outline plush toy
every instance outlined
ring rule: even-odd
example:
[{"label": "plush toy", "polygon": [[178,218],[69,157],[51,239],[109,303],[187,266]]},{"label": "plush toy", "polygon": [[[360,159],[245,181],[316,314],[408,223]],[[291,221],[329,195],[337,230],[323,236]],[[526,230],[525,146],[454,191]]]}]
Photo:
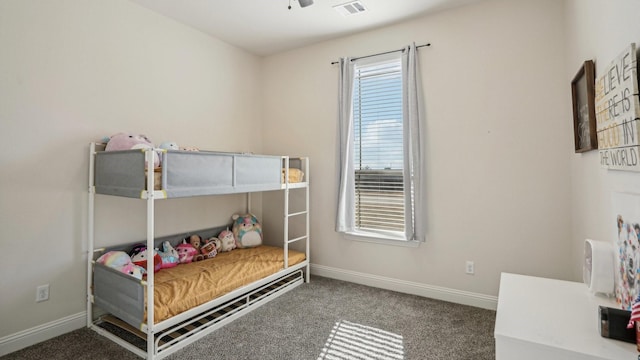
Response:
[{"label": "plush toy", "polygon": [[179,264],[179,255],[177,251],[173,248],[169,241],[164,241],[162,245],[163,249],[162,251],[157,251],[161,258],[161,267],[162,269],[174,267]]},{"label": "plush toy", "polygon": [[196,252],[193,258],[193,261],[200,261],[205,259],[214,257],[217,255],[217,251],[215,243],[212,243],[207,240],[203,240],[202,237],[196,234],[197,235],[191,235],[183,239],[183,242],[191,244],[195,248]]},{"label": "plush toy", "polygon": [[231,216],[234,221],[232,229],[236,244],[238,248],[245,248],[258,246],[262,244],[262,229],[260,224],[255,216],[251,214],[240,215],[236,215]]},{"label": "plush toy", "polygon": [[[145,135],[140,135],[123,133],[119,133],[110,137],[107,143],[105,150],[106,151],[128,150],[133,149],[145,149],[154,148],[154,146],[151,142]],[[154,152],[154,166],[157,167],[160,165],[160,158],[157,153]]]},{"label": "plush toy", "polygon": [[100,263],[124,273],[134,277],[141,280],[145,272],[144,268],[141,267],[134,264],[133,263],[129,255],[123,251],[109,251],[98,258],[96,262]]},{"label": "plush toy", "polygon": [[176,142],[164,142],[160,144],[159,148],[167,150],[178,150],[180,149]]},{"label": "plush toy", "polygon": [[216,246],[216,242],[211,239],[215,239],[218,240],[218,244],[221,241],[214,237],[206,240],[203,240],[202,245],[201,247],[200,245],[200,252],[204,257],[206,259],[210,259],[218,255],[218,247]]},{"label": "plush toy", "polygon": [[182,264],[192,263],[194,257],[197,253],[197,250],[190,244],[183,241],[183,243],[179,244],[176,248],[177,251],[179,255],[179,262]]},{"label": "plush toy", "polygon": [[205,241],[205,243],[201,246],[200,251],[203,257],[206,258],[212,258],[216,256],[217,254],[217,249],[216,242],[210,239]]},{"label": "plush toy", "polygon": [[184,238],[183,242],[191,244],[198,252],[200,252],[200,248],[203,242],[201,237],[199,235],[195,234],[196,235],[191,235]]},{"label": "plush toy", "polygon": [[109,267],[116,268],[123,266],[131,262],[130,256],[123,251],[110,251],[97,258],[96,262],[103,264]]},{"label": "plush toy", "polygon": [[218,237],[214,236],[207,240],[207,243],[213,243],[217,252],[221,252],[222,250],[222,243],[220,239]]},{"label": "plush toy", "polygon": [[233,233],[227,228],[227,229],[222,231],[218,236],[221,245],[220,247],[220,251],[223,252],[231,251],[237,247]]},{"label": "plush toy", "polygon": [[[146,269],[148,252],[145,244],[137,244],[130,250],[129,255],[133,263]],[[161,270],[162,266],[162,260],[159,254],[154,250],[152,252],[154,267],[154,272]]]},{"label": "plush toy", "polygon": [[120,268],[119,270],[124,273],[134,277],[138,279],[142,279],[145,275],[146,277],[146,272],[145,268],[139,266],[132,263],[130,263]]}]

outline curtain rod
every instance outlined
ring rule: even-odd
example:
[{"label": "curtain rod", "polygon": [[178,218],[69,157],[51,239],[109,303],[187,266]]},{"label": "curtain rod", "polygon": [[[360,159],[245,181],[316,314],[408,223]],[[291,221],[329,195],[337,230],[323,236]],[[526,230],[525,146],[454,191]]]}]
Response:
[{"label": "curtain rod", "polygon": [[[358,57],[352,58],[351,61],[381,55],[388,54],[401,51],[404,52],[405,48],[401,48],[403,49],[400,49],[384,52]],[[431,42],[426,44],[416,46],[416,48],[427,47],[431,46]],[[333,65],[340,63],[337,61],[335,61],[330,63]]]}]

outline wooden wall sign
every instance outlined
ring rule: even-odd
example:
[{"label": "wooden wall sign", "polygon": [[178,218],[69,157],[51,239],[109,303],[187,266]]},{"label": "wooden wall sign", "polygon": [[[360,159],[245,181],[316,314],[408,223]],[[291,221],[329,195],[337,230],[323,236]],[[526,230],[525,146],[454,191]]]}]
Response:
[{"label": "wooden wall sign", "polygon": [[640,171],[640,127],[638,123],[640,119],[640,105],[638,87],[638,79],[636,45],[633,43],[603,70],[602,75],[596,80],[595,93],[596,119],[599,154],[601,166],[605,168],[619,170]]}]

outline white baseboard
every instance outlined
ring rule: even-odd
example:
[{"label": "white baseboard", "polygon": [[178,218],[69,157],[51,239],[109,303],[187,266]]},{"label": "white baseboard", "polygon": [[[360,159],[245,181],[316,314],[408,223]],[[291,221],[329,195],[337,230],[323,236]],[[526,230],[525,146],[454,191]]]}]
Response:
[{"label": "white baseboard", "polygon": [[86,326],[86,312],[81,312],[56,320],[13,334],[0,338],[0,357],[27,347],[55,337]]},{"label": "white baseboard", "polygon": [[346,270],[321,265],[311,264],[311,273],[319,276],[331,278],[384,289],[441,300],[466,305],[493,310],[497,310],[497,297],[483,294],[475,293],[442,287],[413,282]]}]

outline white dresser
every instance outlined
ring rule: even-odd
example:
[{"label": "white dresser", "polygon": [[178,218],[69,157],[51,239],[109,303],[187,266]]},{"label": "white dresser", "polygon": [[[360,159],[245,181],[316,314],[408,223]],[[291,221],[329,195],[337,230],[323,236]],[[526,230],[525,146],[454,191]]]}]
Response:
[{"label": "white dresser", "polygon": [[598,330],[598,305],[616,307],[615,298],[591,294],[584,283],[571,282],[505,273],[501,274],[496,321],[494,334],[497,360],[589,360],[596,359],[619,360],[638,360],[636,345],[620,341],[601,337]]}]

